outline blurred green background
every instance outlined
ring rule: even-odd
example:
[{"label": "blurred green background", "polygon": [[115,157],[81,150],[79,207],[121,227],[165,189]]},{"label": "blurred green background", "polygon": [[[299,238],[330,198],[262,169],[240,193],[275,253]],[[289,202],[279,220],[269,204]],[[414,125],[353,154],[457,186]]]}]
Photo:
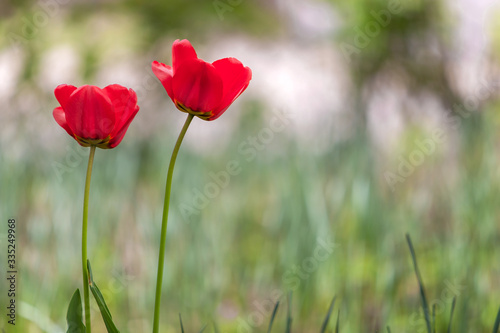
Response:
[{"label": "blurred green background", "polygon": [[[161,324],[163,332],[180,332],[177,315],[181,312],[187,332],[196,332],[207,323],[206,332],[266,332],[274,301],[282,301],[273,331],[285,331],[287,292],[293,291],[293,332],[318,332],[332,297],[337,294],[341,332],[378,332],[390,325],[393,332],[425,332],[418,291],[404,233],[411,233],[430,302],[435,305],[438,331],[446,330],[453,296],[458,297],[452,332],[490,332],[500,303],[500,24],[500,8],[495,1],[365,0],[219,0],[128,1],[2,0],[0,7],[0,173],[1,195],[0,264],[5,272],[7,256],[7,218],[17,219],[17,329],[6,325],[7,283],[0,283],[1,325],[9,332],[65,332],[65,314],[73,291],[81,286],[80,239],[83,192],[88,150],[80,147],[53,120],[52,111],[58,104],[52,93],[57,84],[127,85],[137,91],[141,108],[119,148],[97,151],[92,181],[89,220],[89,254],[95,277],[121,332],[151,332],[158,245],[167,163],[186,114],[177,111],[149,68],[153,60],[171,64],[171,44],[176,38],[191,40],[200,57],[208,61],[234,56],[254,71],[248,91],[217,121],[208,123],[195,118],[183,144],[175,169],[168,235]],[[106,331],[95,305],[92,313],[94,332]],[[225,174],[229,163],[239,166],[233,175]]]}]

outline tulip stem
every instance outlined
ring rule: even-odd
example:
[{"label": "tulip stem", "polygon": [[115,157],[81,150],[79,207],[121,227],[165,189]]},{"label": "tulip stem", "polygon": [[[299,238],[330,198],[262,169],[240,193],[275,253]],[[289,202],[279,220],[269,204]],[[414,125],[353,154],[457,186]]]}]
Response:
[{"label": "tulip stem", "polygon": [[93,163],[96,147],[95,145],[91,145],[90,150],[88,166],[87,170],[85,187],[84,198],[83,211],[82,234],[82,261],[83,283],[84,296],[85,310],[85,320],[86,332],[89,333],[91,332],[91,321],[90,310],[89,291],[89,287],[87,267],[87,238],[88,204],[90,188],[91,176]]},{"label": "tulip stem", "polygon": [[159,333],[159,324],[162,282],[163,278],[165,252],[166,236],[168,220],[169,205],[171,190],[172,176],[177,155],[183,139],[192,120],[195,115],[188,114],[187,118],[177,140],[173,151],[168,169],[166,184],[163,213],[162,220],[161,233],[158,266],[155,300],[153,328],[153,333]]}]

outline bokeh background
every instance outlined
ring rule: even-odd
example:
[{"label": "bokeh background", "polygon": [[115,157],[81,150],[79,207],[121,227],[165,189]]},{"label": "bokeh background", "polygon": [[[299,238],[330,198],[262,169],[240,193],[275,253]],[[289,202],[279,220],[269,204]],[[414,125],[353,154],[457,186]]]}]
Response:
[{"label": "bokeh background", "polygon": [[[421,332],[425,329],[416,280],[404,234],[412,235],[431,306],[435,305],[438,331],[446,330],[453,296],[457,298],[453,332],[490,332],[500,304],[500,6],[495,0],[352,0],[171,0],[92,0],[0,0],[0,175],[1,193],[0,264],[6,270],[7,218],[17,219],[18,309],[17,330],[6,326],[7,284],[0,283],[1,326],[13,332],[66,332],[65,314],[71,295],[81,285],[80,240],[83,191],[88,150],[79,147],[53,120],[52,111],[58,104],[52,93],[57,84],[127,85],[137,92],[141,108],[119,148],[97,151],[92,181],[89,222],[89,254],[95,277],[121,332],[149,332],[151,328],[163,196],[168,160],[186,114],[177,111],[149,67],[153,60],[171,64],[171,45],[175,39],[189,38],[201,58],[211,61],[232,55],[254,70],[248,91],[218,120],[210,123],[195,119],[186,137],[176,165],[168,233],[161,324],[163,332],[180,332],[177,315],[181,312],[187,332],[197,332],[207,323],[206,332],[265,332],[275,300],[281,302],[274,326],[276,333],[285,330],[287,294],[291,291],[294,332],[318,332],[333,295],[338,296],[330,329],[334,327],[338,309],[341,332],[378,332],[390,325],[393,332]],[[95,332],[106,331],[94,304],[93,323]],[[226,178],[229,162],[239,168]]]}]

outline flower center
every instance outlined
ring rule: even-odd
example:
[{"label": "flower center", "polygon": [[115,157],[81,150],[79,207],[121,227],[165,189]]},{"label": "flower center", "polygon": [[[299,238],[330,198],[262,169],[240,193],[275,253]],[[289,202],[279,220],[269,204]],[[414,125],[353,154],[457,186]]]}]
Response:
[{"label": "flower center", "polygon": [[212,111],[204,112],[194,111],[189,108],[185,106],[181,103],[177,101],[175,101],[175,104],[178,109],[183,112],[187,113],[192,114],[204,120],[208,120],[212,115],[213,113]]},{"label": "flower center", "polygon": [[109,147],[109,142],[112,138],[108,135],[105,139],[93,139],[83,138],[75,135],[75,138],[82,146],[87,147],[94,145],[100,148],[104,149],[108,149]]}]

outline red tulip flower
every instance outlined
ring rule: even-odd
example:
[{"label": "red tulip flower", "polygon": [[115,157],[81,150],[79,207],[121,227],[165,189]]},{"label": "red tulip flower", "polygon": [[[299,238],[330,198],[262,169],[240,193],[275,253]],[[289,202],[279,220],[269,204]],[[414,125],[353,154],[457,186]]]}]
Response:
[{"label": "red tulip flower", "polygon": [[161,82],[171,99],[179,110],[195,115],[202,119],[210,121],[216,119],[223,114],[239,95],[247,88],[252,76],[251,70],[235,58],[224,58],[211,63],[206,62],[198,58],[194,49],[188,40],[177,40],[173,43],[172,52],[173,56],[172,67],[156,61],[152,62],[152,70]]},{"label": "red tulip flower", "polygon": [[136,93],[132,90],[116,84],[108,86],[102,89],[95,86],[85,85],[78,88],[71,85],[62,84],[55,89],[55,95],[61,106],[54,109],[53,115],[57,123],[71,136],[81,145],[86,147],[94,145],[100,148],[107,149],[116,147],[122,140],[131,122],[139,110]]}]

